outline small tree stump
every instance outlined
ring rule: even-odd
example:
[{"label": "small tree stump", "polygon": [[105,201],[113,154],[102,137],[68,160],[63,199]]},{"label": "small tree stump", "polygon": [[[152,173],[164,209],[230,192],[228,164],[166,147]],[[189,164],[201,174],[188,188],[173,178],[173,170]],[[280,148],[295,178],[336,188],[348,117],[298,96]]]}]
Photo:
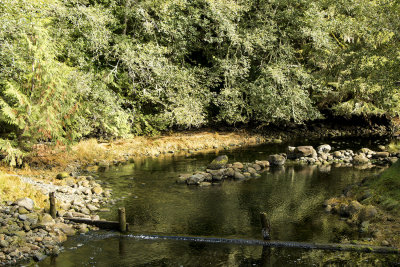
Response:
[{"label": "small tree stump", "polygon": [[125,232],[127,231],[126,224],[126,214],[125,209],[123,206],[121,209],[120,207],[118,211],[119,215],[119,220],[120,228],[120,232]]},{"label": "small tree stump", "polygon": [[53,219],[57,218],[56,217],[57,210],[56,209],[56,205],[55,194],[54,192],[50,192],[49,194],[50,210],[50,214]]}]

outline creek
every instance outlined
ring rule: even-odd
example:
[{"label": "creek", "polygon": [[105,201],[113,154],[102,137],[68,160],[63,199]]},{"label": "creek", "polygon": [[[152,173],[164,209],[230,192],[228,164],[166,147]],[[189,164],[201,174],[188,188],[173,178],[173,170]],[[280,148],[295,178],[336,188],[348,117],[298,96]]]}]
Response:
[{"label": "creek", "polygon": [[[108,231],[98,231],[69,238],[65,244],[63,252],[57,257],[49,257],[38,266],[278,266],[302,266],[319,265],[323,261],[328,263],[373,266],[378,262],[390,265],[400,264],[396,255],[382,255],[363,253],[315,251],[284,248],[266,248],[236,244],[198,242],[191,240],[162,240],[154,238],[138,239],[133,235],[177,235],[211,237],[261,239],[260,212],[267,212],[272,226],[271,235],[273,240],[326,243],[331,242],[339,242],[344,236],[349,240],[358,239],[358,234],[336,216],[326,213],[322,207],[324,200],[340,194],[347,185],[361,181],[366,176],[375,175],[379,172],[377,168],[362,170],[352,167],[344,167],[287,165],[281,168],[272,168],[259,177],[242,181],[226,180],[220,184],[207,187],[188,186],[174,183],[179,174],[203,170],[216,156],[216,152],[204,154],[174,155],[137,159],[134,163],[112,167],[107,171],[99,174],[99,179],[107,183],[113,190],[114,197],[120,197],[116,204],[110,207],[111,212],[100,214],[102,218],[114,220],[117,218],[117,207],[125,207],[132,235],[120,237],[119,233]],[[270,144],[218,152],[229,156],[229,162],[251,162],[267,159],[268,155],[285,151],[288,144]],[[305,142],[293,142],[288,145],[316,145],[330,143],[335,149],[356,149],[363,147],[375,148],[386,141],[356,140],[333,140],[315,143]]]}]

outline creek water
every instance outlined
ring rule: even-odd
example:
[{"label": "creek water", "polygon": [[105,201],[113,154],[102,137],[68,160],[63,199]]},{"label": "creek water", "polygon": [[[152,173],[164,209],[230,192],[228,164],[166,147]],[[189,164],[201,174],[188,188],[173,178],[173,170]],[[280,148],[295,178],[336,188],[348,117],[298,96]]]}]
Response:
[{"label": "creek water", "polygon": [[[236,244],[210,243],[177,240],[139,239],[133,235],[177,235],[211,237],[261,239],[259,212],[267,212],[272,224],[271,236],[273,240],[312,242],[338,242],[343,236],[351,240],[358,237],[356,232],[348,227],[346,223],[335,216],[324,212],[322,205],[325,199],[339,195],[347,185],[361,181],[364,177],[378,174],[378,169],[361,170],[351,167],[309,166],[287,166],[280,168],[272,168],[259,177],[243,181],[226,180],[220,184],[207,187],[179,185],[174,182],[179,174],[203,170],[217,154],[213,153],[189,155],[170,155],[136,160],[131,164],[114,167],[107,171],[99,174],[99,179],[107,183],[113,190],[114,197],[120,197],[109,213],[101,214],[103,218],[115,220],[117,216],[117,207],[125,206],[131,234],[123,236],[113,231],[99,231],[69,238],[64,245],[64,249],[58,257],[49,257],[38,266],[278,266],[318,266],[323,262],[327,263],[374,266],[378,263],[385,265],[400,265],[398,256],[361,253],[314,251],[295,249],[266,248]],[[249,162],[266,159],[269,154],[284,152],[288,144],[276,144],[251,147],[219,152],[228,155],[230,162]],[[362,140],[327,141],[336,149],[369,147],[374,148],[379,142],[366,143]],[[290,145],[298,145],[295,141]]]}]

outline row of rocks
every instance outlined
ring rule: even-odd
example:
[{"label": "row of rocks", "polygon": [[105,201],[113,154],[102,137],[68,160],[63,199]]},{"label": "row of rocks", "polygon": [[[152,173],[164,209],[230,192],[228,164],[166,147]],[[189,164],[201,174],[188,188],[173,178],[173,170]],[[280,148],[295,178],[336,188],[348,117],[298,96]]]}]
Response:
[{"label": "row of rocks", "polygon": [[70,217],[96,220],[100,219],[96,212],[102,211],[101,206],[110,201],[111,195],[111,189],[103,189],[101,185],[91,176],[80,176],[74,177],[64,174],[59,174],[57,184],[51,182],[47,183],[42,180],[36,180],[32,178],[19,176],[22,181],[33,185],[36,189],[40,190],[43,194],[47,195],[51,192],[55,193],[57,209],[57,218],[53,219],[48,213],[47,215],[48,210],[36,208],[33,200],[26,198],[20,199],[14,202],[7,201],[0,205],[0,263],[3,265],[14,264],[22,260],[27,260],[32,259],[39,261],[49,255],[59,254],[61,243],[65,241],[67,237],[79,233],[85,233],[90,230],[96,228],[83,224],[78,224],[67,221]]},{"label": "row of rocks", "polygon": [[[344,163],[350,163],[354,165],[372,165],[372,163],[383,164],[391,164],[397,161],[400,154],[398,153],[390,153],[386,151],[379,151],[377,152],[367,148],[363,148],[355,152],[351,149],[341,150],[331,152],[331,146],[326,144],[319,146],[316,151],[312,146],[308,146],[288,147],[287,158],[309,164],[321,164]],[[383,150],[386,148],[382,147],[381,149]]]},{"label": "row of rocks", "polygon": [[228,158],[226,155],[222,155],[213,160],[208,167],[204,172],[197,172],[193,174],[181,174],[178,178],[177,183],[185,183],[189,185],[193,185],[208,186],[216,182],[220,182],[224,179],[228,179],[229,178],[238,180],[242,180],[253,177],[258,177],[264,171],[268,170],[270,163],[269,161],[256,161],[253,163],[246,163],[236,162],[232,164],[228,164]]},{"label": "row of rocks", "polygon": [[386,151],[375,152],[367,148],[363,148],[356,152],[350,149],[331,152],[332,148],[329,144],[320,145],[315,150],[313,146],[301,146],[293,147],[289,146],[286,153],[269,155],[267,160],[260,161],[256,161],[252,163],[246,163],[236,162],[232,164],[228,164],[228,157],[225,155],[220,156],[215,159],[208,165],[206,170],[188,174],[182,174],[177,178],[177,183],[184,183],[191,185],[209,186],[213,183],[217,183],[225,179],[230,179],[242,180],[248,178],[260,176],[261,173],[269,169],[269,166],[283,166],[289,160],[304,164],[333,166],[338,167],[343,166],[347,167],[354,166],[366,168],[370,168],[377,164],[391,164],[397,161],[400,153],[390,153]]}]

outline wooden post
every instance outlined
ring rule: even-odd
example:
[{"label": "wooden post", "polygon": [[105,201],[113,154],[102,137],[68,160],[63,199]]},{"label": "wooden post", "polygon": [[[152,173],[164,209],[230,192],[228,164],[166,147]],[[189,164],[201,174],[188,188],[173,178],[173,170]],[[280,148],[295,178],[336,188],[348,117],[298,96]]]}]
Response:
[{"label": "wooden post", "polygon": [[54,192],[50,192],[49,194],[50,206],[50,214],[53,219],[57,218],[56,217],[56,213],[57,213],[56,207],[55,194]]},{"label": "wooden post", "polygon": [[127,231],[126,224],[126,214],[125,209],[123,206],[121,209],[120,207],[118,211],[119,215],[119,219],[120,229],[119,227],[120,232],[125,232]]},{"label": "wooden post", "polygon": [[271,240],[270,232],[271,228],[269,219],[267,218],[267,214],[265,212],[261,212],[260,215],[260,219],[262,227],[262,231],[263,239],[266,240]]}]

